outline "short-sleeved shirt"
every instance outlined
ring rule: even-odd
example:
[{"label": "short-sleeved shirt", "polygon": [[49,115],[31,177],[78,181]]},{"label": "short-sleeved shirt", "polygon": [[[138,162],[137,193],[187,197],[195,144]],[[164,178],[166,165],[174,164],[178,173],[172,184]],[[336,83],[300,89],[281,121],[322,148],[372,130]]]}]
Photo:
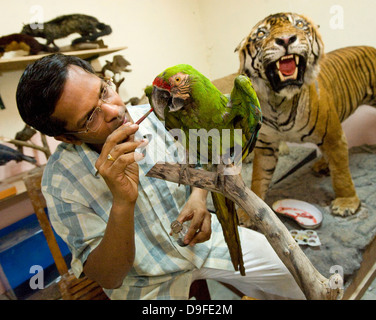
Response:
[{"label": "short-sleeved shirt", "polygon": [[[179,246],[175,239],[169,235],[171,222],[176,219],[189,197],[189,187],[159,179],[147,177],[146,174],[158,157],[166,155],[166,161],[176,151],[173,138],[167,133],[162,123],[152,113],[141,124],[137,135],[147,136],[150,142],[146,150],[146,157],[139,165],[139,194],[136,202],[134,214],[135,241],[136,253],[133,266],[125,278],[121,287],[113,290],[103,289],[111,299],[184,299],[188,297],[190,284],[192,280],[192,271],[197,268],[205,267],[234,270],[223,235],[221,227],[215,215],[212,215],[212,234],[210,240],[197,244],[193,247],[188,246],[184,247]],[[101,241],[105,231],[112,204],[112,195],[103,178],[96,174],[95,163],[99,155],[86,144],[78,145],[61,143],[47,162],[42,181],[42,191],[47,203],[50,220],[55,230],[67,244],[72,254],[71,269],[78,278],[83,273],[83,266],[88,256]],[[148,105],[127,108],[134,121],[139,118],[151,107]]]}]

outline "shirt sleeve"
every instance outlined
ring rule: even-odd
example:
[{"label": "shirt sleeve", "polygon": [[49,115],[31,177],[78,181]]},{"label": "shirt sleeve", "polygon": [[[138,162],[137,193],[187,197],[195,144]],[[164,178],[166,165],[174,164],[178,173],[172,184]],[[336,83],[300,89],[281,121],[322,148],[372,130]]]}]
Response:
[{"label": "shirt sleeve", "polygon": [[72,186],[72,182],[66,176],[55,174],[46,178],[42,190],[44,196],[46,200],[49,217],[52,225],[57,234],[66,242],[72,254],[71,268],[77,278],[83,273],[83,266],[88,256],[99,243],[102,240],[106,226],[106,222],[91,209],[82,193]]}]

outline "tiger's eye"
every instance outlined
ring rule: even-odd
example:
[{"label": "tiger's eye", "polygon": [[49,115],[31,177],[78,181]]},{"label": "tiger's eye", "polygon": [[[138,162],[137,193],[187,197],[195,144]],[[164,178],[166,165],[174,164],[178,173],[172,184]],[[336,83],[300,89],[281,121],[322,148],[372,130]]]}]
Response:
[{"label": "tiger's eye", "polygon": [[299,28],[303,28],[304,24],[302,21],[298,21],[296,24],[297,27]]},{"label": "tiger's eye", "polygon": [[260,38],[262,38],[265,34],[265,32],[264,31],[260,31],[257,33],[257,37]]}]

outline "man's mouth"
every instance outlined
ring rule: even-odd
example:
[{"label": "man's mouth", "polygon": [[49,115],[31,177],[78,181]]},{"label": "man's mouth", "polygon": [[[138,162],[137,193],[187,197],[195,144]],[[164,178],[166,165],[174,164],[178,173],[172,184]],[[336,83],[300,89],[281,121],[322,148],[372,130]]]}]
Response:
[{"label": "man's mouth", "polygon": [[125,111],[121,113],[121,115],[119,111],[118,122],[118,126],[117,124],[116,129],[128,122],[129,122],[129,119],[126,117],[125,112]]},{"label": "man's mouth", "polygon": [[269,64],[266,68],[266,74],[269,81],[274,91],[278,92],[287,86],[296,86],[301,87],[303,84],[303,79],[306,66],[306,62],[303,57],[295,54],[291,54],[283,56],[278,60]]}]

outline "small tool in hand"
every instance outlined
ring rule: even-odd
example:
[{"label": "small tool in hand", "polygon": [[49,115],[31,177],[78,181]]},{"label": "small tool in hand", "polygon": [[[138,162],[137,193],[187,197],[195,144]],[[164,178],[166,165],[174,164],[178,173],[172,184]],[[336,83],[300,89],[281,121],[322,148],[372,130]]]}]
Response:
[{"label": "small tool in hand", "polygon": [[151,108],[146,114],[145,112],[145,116],[144,114],[139,120],[134,123],[138,125],[153,111],[153,108]]}]

